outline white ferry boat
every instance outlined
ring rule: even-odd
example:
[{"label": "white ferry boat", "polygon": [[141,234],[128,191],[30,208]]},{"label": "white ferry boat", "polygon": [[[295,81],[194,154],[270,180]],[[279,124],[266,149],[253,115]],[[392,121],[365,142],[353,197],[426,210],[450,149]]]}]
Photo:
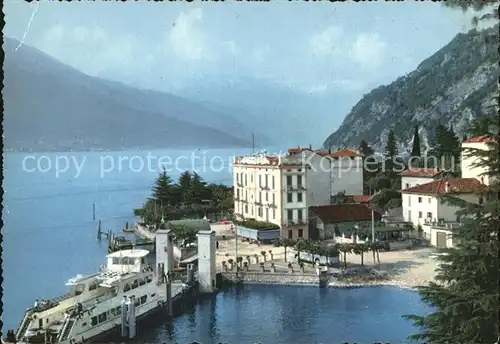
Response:
[{"label": "white ferry boat", "polygon": [[128,321],[122,309],[134,309],[134,319],[145,315],[163,306],[166,301],[166,278],[157,275],[154,268],[145,262],[149,251],[141,249],[130,249],[112,253],[107,256],[107,265],[102,267],[99,272],[88,276],[79,275],[65,283],[71,287],[69,293],[61,297],[47,301],[36,302],[34,306],[27,310],[19,327],[15,333],[10,333],[11,339],[6,342],[16,341],[20,343],[46,343],[69,344],[84,343],[113,329]]}]

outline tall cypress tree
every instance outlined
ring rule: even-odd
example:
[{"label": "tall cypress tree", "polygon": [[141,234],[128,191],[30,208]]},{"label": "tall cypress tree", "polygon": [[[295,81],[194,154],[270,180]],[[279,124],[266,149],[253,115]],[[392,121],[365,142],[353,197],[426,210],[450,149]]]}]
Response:
[{"label": "tall cypress tree", "polygon": [[398,152],[396,139],[395,134],[393,130],[390,130],[389,134],[388,135],[386,146],[386,156],[389,158],[394,158],[397,154]]},{"label": "tall cypress tree", "polygon": [[437,269],[436,281],[418,288],[423,300],[437,310],[427,316],[408,315],[404,316],[412,321],[421,329],[420,333],[410,336],[416,340],[423,340],[429,344],[443,344],[456,343],[465,344],[488,343],[498,343],[500,338],[499,329],[499,264],[500,234],[498,230],[500,226],[500,196],[499,171],[498,135],[494,135],[497,141],[490,144],[493,149],[488,151],[469,148],[464,154],[476,158],[476,166],[487,168],[486,175],[497,178],[483,190],[478,190],[478,196],[483,202],[469,203],[463,200],[446,197],[442,200],[462,208],[456,213],[463,219],[461,226],[452,232],[454,247],[440,250],[445,254],[438,258],[441,263]]},{"label": "tall cypress tree", "polygon": [[418,126],[417,124],[415,127],[413,142],[412,150],[411,155],[413,157],[420,157],[421,155],[420,139],[419,135]]}]

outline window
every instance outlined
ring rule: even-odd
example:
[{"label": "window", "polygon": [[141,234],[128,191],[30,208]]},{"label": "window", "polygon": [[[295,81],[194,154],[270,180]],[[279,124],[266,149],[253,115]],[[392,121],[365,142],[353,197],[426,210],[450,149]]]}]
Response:
[{"label": "window", "polygon": [[288,203],[292,203],[293,201],[293,193],[288,193],[287,196],[287,201]]},{"label": "window", "polygon": [[288,230],[288,239],[293,239],[293,235],[292,230]]},{"label": "window", "polygon": [[301,238],[303,237],[303,229],[299,229],[298,232],[298,237]]},{"label": "window", "polygon": [[419,216],[417,217],[422,218],[422,213],[423,212],[419,211]]},{"label": "window", "polygon": [[272,189],[275,189],[275,178],[276,177],[272,176]]},{"label": "window", "polygon": [[286,182],[287,186],[291,187],[292,185],[292,176],[287,176]]},{"label": "window", "polygon": [[115,265],[120,265],[120,258],[116,257],[112,259],[112,263]]},{"label": "window", "polygon": [[297,202],[302,202],[302,198],[303,194],[301,193],[297,193]]},{"label": "window", "polygon": [[91,326],[95,326],[99,323],[98,322],[97,316],[95,316],[91,318]]},{"label": "window", "polygon": [[136,307],[140,305],[140,300],[141,299],[137,298],[134,303]]},{"label": "window", "polygon": [[268,202],[268,194],[266,191],[265,196],[265,201]]},{"label": "window", "polygon": [[147,295],[145,295],[140,298],[140,303],[142,304],[146,303],[147,299]]},{"label": "window", "polygon": [[297,185],[298,187],[302,187],[302,176],[298,175],[300,176],[297,176]]},{"label": "window", "polygon": [[251,183],[253,183],[253,175],[251,175],[250,178]]},{"label": "window", "polygon": [[431,204],[431,200],[433,200],[429,197],[428,199],[428,203]]},{"label": "window", "polygon": [[130,290],[131,289],[129,284],[125,284],[124,288],[123,289],[124,292],[126,292]]},{"label": "window", "polygon": [[406,189],[410,187],[409,183],[406,183],[405,186]]},{"label": "window", "polygon": [[411,196],[408,196],[408,206],[411,206]]},{"label": "window", "polygon": [[273,207],[272,214],[272,218],[275,219],[275,210]]},{"label": "window", "polygon": [[245,213],[248,214],[248,206],[249,205],[245,204]]},{"label": "window", "polygon": [[139,285],[142,286],[146,284],[146,280],[144,279],[140,279],[139,281]]},{"label": "window", "polygon": [[427,212],[427,217],[428,219],[432,219],[432,212]]},{"label": "window", "polygon": [[152,275],[148,275],[147,277],[146,275],[146,282],[148,283],[152,282]]},{"label": "window", "polygon": [[303,213],[302,209],[299,209],[298,212],[298,220],[301,221],[302,221],[302,211]]},{"label": "window", "polygon": [[139,284],[138,280],[134,280],[131,286],[132,289],[134,289],[138,287],[139,285]]},{"label": "window", "polygon": [[275,195],[273,192],[272,197],[272,202],[274,206],[275,203]]},{"label": "window", "polygon": [[262,203],[262,192],[259,192],[259,203]]},{"label": "window", "polygon": [[293,210],[287,210],[287,218],[290,222],[293,218]]},{"label": "window", "polygon": [[263,176],[259,175],[259,186],[262,186],[262,177]]},{"label": "window", "polygon": [[422,197],[418,197],[418,203],[422,203]]},{"label": "window", "polygon": [[236,189],[236,197],[239,198],[240,194],[240,190],[238,189]]},{"label": "window", "polygon": [[268,188],[268,176],[266,173],[265,178],[265,187]]},{"label": "window", "polygon": [[251,209],[251,214],[253,217],[254,213],[254,206],[252,206]]},{"label": "window", "polygon": [[97,282],[96,281],[92,282],[89,286],[89,291],[91,291],[97,289]]},{"label": "window", "polygon": [[245,173],[245,186],[247,186],[247,176]]},{"label": "window", "polygon": [[107,319],[107,314],[108,313],[104,312],[98,315],[98,319],[99,323],[105,322]]}]

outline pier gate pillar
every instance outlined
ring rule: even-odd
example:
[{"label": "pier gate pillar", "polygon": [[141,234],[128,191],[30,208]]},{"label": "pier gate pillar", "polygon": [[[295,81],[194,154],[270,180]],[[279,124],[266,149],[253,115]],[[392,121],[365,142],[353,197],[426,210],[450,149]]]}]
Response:
[{"label": "pier gate pillar", "polygon": [[[173,236],[170,230],[157,230],[155,234],[156,250],[156,258],[157,272],[160,280],[166,282],[165,289],[166,298],[165,300],[167,305],[169,314],[172,315],[172,288],[174,264],[173,245]],[[160,275],[163,273],[163,276]]]},{"label": "pier gate pillar", "polygon": [[216,288],[216,239],[214,231],[206,230],[200,230],[197,235],[198,239],[198,272],[200,292],[203,293],[213,293]]},{"label": "pier gate pillar", "polygon": [[156,250],[156,264],[164,264],[164,272],[167,277],[169,272],[173,272],[174,267],[173,244],[173,236],[170,230],[157,230],[155,234]]}]

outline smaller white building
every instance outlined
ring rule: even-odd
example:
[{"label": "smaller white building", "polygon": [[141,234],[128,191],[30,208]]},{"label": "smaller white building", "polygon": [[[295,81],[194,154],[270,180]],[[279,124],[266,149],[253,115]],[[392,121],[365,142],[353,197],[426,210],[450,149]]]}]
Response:
[{"label": "smaller white building", "polygon": [[422,226],[425,234],[425,238],[430,240],[430,231],[425,232],[425,228],[423,226],[427,223],[450,222],[456,222],[460,220],[456,214],[458,208],[443,201],[441,197],[446,195],[456,197],[472,203],[480,203],[480,197],[477,193],[485,186],[477,178],[455,178],[453,179],[441,179],[425,184],[412,187],[402,190],[402,199],[403,217],[405,222],[411,222],[415,227]]},{"label": "smaller white building", "polygon": [[410,168],[400,173],[401,179],[401,190],[408,189],[408,188],[428,183],[434,181],[441,173],[440,169],[430,168]]}]

